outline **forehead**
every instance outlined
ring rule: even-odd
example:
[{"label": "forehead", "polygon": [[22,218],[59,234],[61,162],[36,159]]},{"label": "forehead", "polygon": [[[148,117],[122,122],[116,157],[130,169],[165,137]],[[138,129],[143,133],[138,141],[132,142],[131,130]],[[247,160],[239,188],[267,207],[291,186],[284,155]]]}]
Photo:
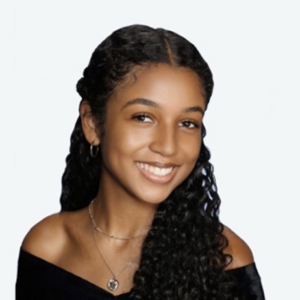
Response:
[{"label": "forehead", "polygon": [[125,101],[129,101],[135,98],[144,98],[159,102],[163,105],[168,103],[174,105],[184,105],[185,103],[202,105],[205,109],[205,94],[199,77],[195,72],[190,69],[181,67],[175,67],[163,64],[158,65],[142,66],[134,68],[127,76],[120,86],[117,89],[111,100]]}]

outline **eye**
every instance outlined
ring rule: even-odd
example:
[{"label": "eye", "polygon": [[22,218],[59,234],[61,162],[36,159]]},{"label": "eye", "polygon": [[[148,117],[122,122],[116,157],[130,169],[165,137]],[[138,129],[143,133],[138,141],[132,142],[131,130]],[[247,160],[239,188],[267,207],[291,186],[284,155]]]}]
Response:
[{"label": "eye", "polygon": [[192,128],[199,128],[199,125],[195,122],[189,120],[185,120],[179,123],[180,128],[181,127]]},{"label": "eye", "polygon": [[132,119],[134,119],[138,121],[139,122],[147,123],[152,122],[152,121],[151,117],[144,113],[140,114],[138,114],[133,116]]}]

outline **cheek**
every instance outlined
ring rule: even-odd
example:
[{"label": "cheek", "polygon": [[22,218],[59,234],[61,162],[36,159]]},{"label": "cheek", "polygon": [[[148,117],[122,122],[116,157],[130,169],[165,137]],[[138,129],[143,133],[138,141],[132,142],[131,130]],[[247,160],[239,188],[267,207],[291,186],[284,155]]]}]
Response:
[{"label": "cheek", "polygon": [[192,163],[194,162],[194,164],[197,160],[199,156],[201,148],[201,138],[197,138],[192,138],[185,140],[182,144],[182,151],[188,161]]},{"label": "cheek", "polygon": [[137,130],[130,130],[124,125],[117,128],[111,127],[110,130],[106,131],[105,135],[102,140],[101,145],[102,155],[103,161],[108,160],[119,161],[121,164],[121,160],[124,158],[133,156],[137,151],[144,147],[149,139],[149,135]]}]

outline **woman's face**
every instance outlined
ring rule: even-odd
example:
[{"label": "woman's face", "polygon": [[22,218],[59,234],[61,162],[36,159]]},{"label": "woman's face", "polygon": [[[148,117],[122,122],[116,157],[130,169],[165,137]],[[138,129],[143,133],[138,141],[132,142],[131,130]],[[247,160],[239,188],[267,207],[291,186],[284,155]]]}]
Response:
[{"label": "woman's face", "polygon": [[116,195],[122,199],[129,196],[139,200],[155,204],[162,202],[179,184],[183,182],[193,169],[199,154],[201,145],[201,125],[205,107],[204,93],[197,74],[187,68],[176,68],[164,65],[143,67],[130,74],[126,81],[111,98],[108,103],[104,129],[105,133],[101,140],[101,148],[103,160],[101,182],[110,187]]}]

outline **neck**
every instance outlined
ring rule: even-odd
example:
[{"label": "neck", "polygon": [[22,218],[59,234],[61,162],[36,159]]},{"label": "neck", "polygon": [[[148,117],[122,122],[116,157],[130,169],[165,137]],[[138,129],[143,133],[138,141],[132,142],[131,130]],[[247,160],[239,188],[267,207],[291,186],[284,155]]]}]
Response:
[{"label": "neck", "polygon": [[106,234],[121,238],[136,237],[142,237],[146,235],[151,226],[157,206],[152,204],[146,203],[132,198],[127,195],[119,196],[121,195],[111,195],[100,189],[98,194],[93,203],[93,218],[97,227]]}]

